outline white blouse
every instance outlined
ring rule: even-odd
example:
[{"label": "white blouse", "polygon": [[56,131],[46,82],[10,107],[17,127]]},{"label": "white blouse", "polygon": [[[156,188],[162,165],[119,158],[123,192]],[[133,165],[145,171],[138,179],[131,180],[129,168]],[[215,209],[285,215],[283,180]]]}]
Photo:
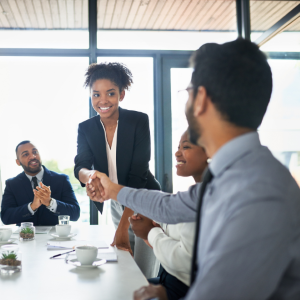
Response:
[{"label": "white blouse", "polygon": [[110,147],[108,142],[104,125],[100,118],[100,121],[103,127],[105,135],[106,143],[106,148],[108,167],[108,172],[110,180],[115,183],[118,184],[117,172],[116,161],[116,154],[117,142],[117,138],[118,122],[117,124],[114,135],[111,148]]}]

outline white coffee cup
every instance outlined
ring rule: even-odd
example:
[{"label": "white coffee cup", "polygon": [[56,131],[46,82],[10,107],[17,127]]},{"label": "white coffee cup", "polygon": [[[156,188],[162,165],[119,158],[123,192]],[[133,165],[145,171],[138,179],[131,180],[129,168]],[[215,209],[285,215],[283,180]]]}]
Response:
[{"label": "white coffee cup", "polygon": [[98,248],[94,246],[76,246],[75,249],[78,261],[82,264],[80,265],[92,265],[95,260],[96,260],[98,252]]},{"label": "white coffee cup", "polygon": [[0,228],[0,241],[8,241],[12,234],[12,229],[8,228]]},{"label": "white coffee cup", "polygon": [[56,225],[56,233],[61,237],[66,237],[70,234],[71,230],[71,225]]}]

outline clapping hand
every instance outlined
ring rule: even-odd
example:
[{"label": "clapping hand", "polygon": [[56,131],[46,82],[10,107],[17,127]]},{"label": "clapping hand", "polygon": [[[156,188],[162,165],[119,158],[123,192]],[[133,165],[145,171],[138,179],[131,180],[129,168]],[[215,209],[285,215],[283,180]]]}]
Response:
[{"label": "clapping hand", "polygon": [[31,206],[32,210],[34,211],[39,208],[42,204],[39,198],[35,195],[34,194],[34,198],[33,201],[30,206]]},{"label": "clapping hand", "polygon": [[160,300],[168,300],[168,295],[167,297],[166,289],[161,285],[151,285],[150,283],[150,285],[143,287],[138,290],[134,292],[134,300],[145,300],[149,299],[156,298]]},{"label": "clapping hand", "polygon": [[40,183],[41,187],[37,186],[36,189],[33,190],[35,197],[37,197],[41,203],[42,204],[46,206],[48,206],[50,205],[51,195],[51,190],[49,185],[49,187],[45,185],[42,182]]}]

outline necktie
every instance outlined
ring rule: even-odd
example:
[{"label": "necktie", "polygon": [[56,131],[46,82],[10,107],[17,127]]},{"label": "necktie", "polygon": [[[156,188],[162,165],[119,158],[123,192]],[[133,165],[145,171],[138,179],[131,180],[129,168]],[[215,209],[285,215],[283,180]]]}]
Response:
[{"label": "necktie", "polygon": [[192,260],[191,275],[191,286],[194,281],[195,280],[198,269],[197,252],[198,248],[198,244],[200,228],[201,207],[202,206],[203,198],[207,184],[212,180],[213,176],[209,169],[210,168],[207,168],[204,174],[202,184],[201,186],[199,200],[197,209],[196,230],[194,243]]},{"label": "necktie", "polygon": [[38,185],[37,178],[37,177],[32,177],[33,187],[35,190]]}]

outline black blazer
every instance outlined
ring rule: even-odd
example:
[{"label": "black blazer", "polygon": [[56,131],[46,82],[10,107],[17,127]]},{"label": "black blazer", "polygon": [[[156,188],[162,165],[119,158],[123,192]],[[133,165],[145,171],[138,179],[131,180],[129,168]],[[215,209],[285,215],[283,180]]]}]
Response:
[{"label": "black blazer", "polygon": [[[160,186],[158,182],[154,177],[149,170],[149,162],[151,153],[150,140],[149,120],[147,115],[143,113],[119,108],[119,119],[117,135],[117,144],[116,159],[118,182],[122,185],[135,188],[142,188],[160,190]],[[108,175],[108,167],[106,149],[105,133],[100,122],[100,116],[98,115],[90,119],[79,124],[77,146],[77,154],[75,158],[75,167],[74,169],[75,177],[79,180],[78,174],[81,168],[93,169],[97,170]],[[93,202],[102,214],[103,207],[103,203]],[[86,185],[80,183],[83,187]]]},{"label": "black blazer", "polygon": [[58,224],[58,215],[70,215],[70,221],[77,221],[80,215],[80,208],[69,180],[68,176],[64,174],[60,174],[51,171],[43,166],[44,170],[43,183],[51,188],[51,197],[57,201],[57,209],[56,214],[52,212],[43,205],[39,207],[36,213],[33,216],[28,209],[28,203],[32,202],[34,198],[33,189],[30,181],[27,177],[24,172],[23,172],[15,177],[7,180],[3,196],[1,208],[1,218],[4,224],[12,224],[24,222],[32,222],[36,225],[54,225]]}]

